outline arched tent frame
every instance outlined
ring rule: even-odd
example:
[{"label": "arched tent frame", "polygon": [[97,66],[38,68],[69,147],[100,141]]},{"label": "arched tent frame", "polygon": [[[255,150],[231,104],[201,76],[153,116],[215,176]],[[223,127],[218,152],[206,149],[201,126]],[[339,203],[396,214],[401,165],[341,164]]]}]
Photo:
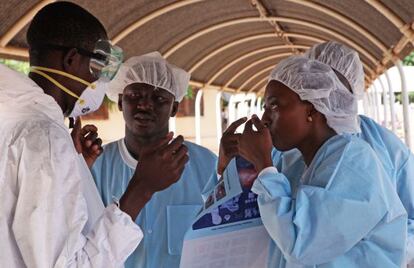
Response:
[{"label": "arched tent frame", "polygon": [[[400,5],[386,5],[387,1],[370,0],[348,3],[352,8],[353,13],[358,13],[358,6],[363,6],[362,11],[368,10],[377,18],[376,22],[392,27],[401,34],[399,39],[386,43],[387,38],[372,30],[372,25],[363,24],[345,12],[347,8],[343,5],[340,9],[330,1],[314,2],[303,0],[266,1],[252,0],[232,0],[225,6],[229,8],[239,5],[244,12],[254,16],[231,16],[229,20],[223,15],[218,22],[214,20],[205,24],[206,28],[195,25],[187,28],[176,40],[172,40],[169,46],[161,46],[155,49],[161,50],[162,54],[174,62],[174,58],[183,58],[185,51],[192,43],[200,41],[204,37],[225,28],[229,28],[229,36],[234,28],[242,28],[251,23],[261,23],[268,33],[262,31],[248,37],[237,38],[226,44],[207,49],[203,54],[184,60],[190,63],[183,67],[189,70],[196,77],[201,77],[205,79],[194,79],[192,85],[208,85],[230,91],[241,91],[240,85],[245,81],[234,81],[238,83],[220,83],[220,76],[228,80],[249,64],[237,64],[239,68],[232,68],[227,75],[223,74],[221,63],[230,64],[225,60],[231,56],[237,59],[244,55],[244,51],[237,52],[239,45],[267,36],[280,41],[280,51],[275,49],[274,54],[282,54],[287,52],[298,53],[302,52],[312,44],[325,40],[334,39],[344,43],[354,48],[361,54],[369,81],[373,80],[395,62],[397,58],[402,58],[406,47],[411,46],[414,41],[413,21],[407,21],[397,15],[404,8],[404,13],[414,12],[414,5],[408,0],[402,1]],[[161,0],[151,5],[151,9],[143,14],[139,13],[134,20],[122,20],[124,14],[119,14],[109,20],[109,24],[120,21],[119,30],[111,35],[114,43],[131,46],[127,51],[134,51],[133,46],[128,43],[128,39],[143,28],[151,25],[167,16],[171,16],[180,12],[185,14],[206,9],[220,9],[222,4],[217,0],[208,1],[198,0],[166,1]],[[20,40],[27,25],[38,10],[54,0],[32,1],[20,1],[14,0],[7,4],[10,9],[4,8],[2,17],[6,19],[12,6],[17,6],[24,2],[28,9],[17,9],[24,12],[15,16],[15,20],[8,29],[2,29],[0,41],[0,52],[3,56],[27,58],[27,50],[24,45],[24,40]],[[92,5],[88,8],[88,1],[74,1],[84,6],[94,14],[101,18],[100,14],[106,14],[105,5]],[[324,16],[336,25],[349,29],[353,34],[347,34],[337,31],[334,26],[315,19],[318,14]],[[138,10],[143,7],[145,1],[134,1],[138,4],[130,3],[124,10]],[[277,16],[278,9],[283,9],[284,13],[294,14],[293,9],[301,10],[298,15],[285,16]],[[215,62],[209,76],[203,74],[202,65],[211,65]],[[290,30],[290,26],[300,26],[310,31],[297,32]],[[369,44],[382,54],[374,55],[366,48],[365,44]],[[260,60],[264,57],[259,53],[250,57],[254,60]],[[264,67],[258,63],[254,68],[256,72]],[[256,42],[250,51],[261,49]],[[305,18],[307,13],[316,15]],[[20,46],[13,45],[15,40]],[[177,22],[183,19],[177,16]],[[306,40],[306,44],[302,44],[302,40]],[[135,54],[141,54],[138,50]],[[234,13],[238,12],[235,7]]]},{"label": "arched tent frame", "polygon": [[[414,2],[410,0],[393,1],[389,0],[355,0],[341,1],[317,0],[313,1],[301,0],[184,0],[178,1],[170,0],[144,1],[110,0],[104,5],[94,1],[74,0],[101,19],[109,31],[110,38],[125,49],[127,57],[155,50],[159,51],[173,63],[191,72],[192,76],[191,85],[199,88],[233,92],[248,92],[262,95],[266,81],[266,77],[272,66],[288,55],[301,53],[314,44],[329,40],[336,40],[350,46],[360,53],[366,75],[366,84],[367,90],[377,78],[389,68],[395,65],[413,49],[414,39]],[[0,56],[4,58],[28,59],[27,46],[24,37],[28,24],[36,12],[54,0],[12,0],[0,2],[0,18],[3,23],[0,27]]]}]

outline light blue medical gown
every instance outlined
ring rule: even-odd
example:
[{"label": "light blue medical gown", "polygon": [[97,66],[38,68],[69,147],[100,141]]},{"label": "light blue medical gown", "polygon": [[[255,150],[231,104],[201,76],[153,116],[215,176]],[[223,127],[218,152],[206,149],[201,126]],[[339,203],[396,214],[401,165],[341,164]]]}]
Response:
[{"label": "light blue medical gown", "polygon": [[[410,150],[394,133],[383,127],[371,119],[363,115],[359,115],[361,133],[355,134],[368,143],[374,151],[388,174],[392,184],[396,190],[399,197],[408,215],[407,228],[408,232],[407,243],[407,262],[414,262],[414,156]],[[300,152],[295,149],[287,152],[282,153],[274,149],[272,152],[273,163],[280,169],[284,166],[292,165],[300,156]],[[296,162],[296,169],[303,169],[304,163]]]},{"label": "light blue medical gown", "polygon": [[367,143],[352,135],[336,135],[325,142],[319,150],[308,168],[303,164],[303,159],[293,152],[288,158],[283,154],[284,161],[291,162],[281,166],[280,174],[273,167],[263,171],[255,182],[252,189],[258,195],[258,201],[263,223],[274,243],[271,247],[269,267],[400,267],[404,263],[407,228],[407,218],[405,210],[391,184],[391,180],[373,151]]},{"label": "light blue medical gown", "polygon": [[[127,260],[125,267],[154,268],[170,268],[179,267],[180,258],[184,234],[191,225],[197,212],[201,209],[203,203],[201,192],[209,178],[215,173],[217,158],[212,152],[205,148],[189,142],[184,142],[188,149],[189,160],[179,181],[163,191],[155,193],[136,219],[136,223],[140,226],[144,234],[144,238],[135,251]],[[97,160],[93,166],[92,171],[97,186],[105,205],[110,204],[114,199],[119,199],[126,189],[130,179],[134,173],[137,162],[126,150],[124,139],[122,139],[104,146],[104,152]]]},{"label": "light blue medical gown", "polygon": [[410,150],[394,133],[378,124],[373,120],[360,114],[360,119],[361,133],[356,134],[371,145],[386,170],[389,174],[400,198],[408,214],[408,227],[407,260],[411,262],[414,260],[414,156]]}]

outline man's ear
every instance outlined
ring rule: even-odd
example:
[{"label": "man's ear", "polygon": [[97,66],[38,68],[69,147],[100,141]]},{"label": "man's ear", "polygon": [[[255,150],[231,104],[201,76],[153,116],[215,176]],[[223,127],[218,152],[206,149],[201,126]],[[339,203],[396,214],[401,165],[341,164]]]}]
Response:
[{"label": "man's ear", "polygon": [[170,117],[174,117],[177,113],[178,112],[179,102],[173,102],[173,105]]},{"label": "man's ear", "polygon": [[71,71],[77,63],[78,59],[78,53],[76,48],[71,48],[64,56],[63,61],[63,65],[64,71],[71,73]]},{"label": "man's ear", "polygon": [[123,94],[118,94],[118,108],[121,112],[122,110],[122,98]]}]

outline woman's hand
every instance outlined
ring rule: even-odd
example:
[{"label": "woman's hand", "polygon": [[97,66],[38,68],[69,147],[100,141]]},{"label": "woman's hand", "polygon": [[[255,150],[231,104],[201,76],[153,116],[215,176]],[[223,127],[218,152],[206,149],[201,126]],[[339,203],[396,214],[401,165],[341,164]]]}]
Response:
[{"label": "woman's hand", "polygon": [[239,154],[239,140],[242,134],[235,133],[236,129],[241,125],[247,121],[246,117],[237,120],[232,123],[224,132],[220,142],[219,156],[218,159],[217,173],[221,175],[224,171],[231,159]]},{"label": "woman's hand", "polygon": [[[250,162],[254,165],[257,172],[260,173],[263,169],[273,165],[271,157],[271,152],[273,147],[271,135],[269,130],[261,121],[256,115],[253,115],[251,119],[246,123],[245,128],[243,133],[239,139],[239,149],[240,155]],[[257,131],[253,130],[253,125],[256,127]]]}]

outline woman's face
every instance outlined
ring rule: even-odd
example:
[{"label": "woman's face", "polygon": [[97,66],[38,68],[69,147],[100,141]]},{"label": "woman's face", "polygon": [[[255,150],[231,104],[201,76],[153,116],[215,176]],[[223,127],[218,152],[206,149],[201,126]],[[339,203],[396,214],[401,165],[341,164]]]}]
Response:
[{"label": "woman's face", "polygon": [[311,130],[311,122],[309,122],[308,118],[312,111],[312,106],[310,103],[302,101],[296,93],[283,84],[277,81],[272,81],[267,84],[265,95],[265,107],[262,121],[269,129],[272,136],[273,145],[280,151],[285,151],[296,148],[305,142]]}]

